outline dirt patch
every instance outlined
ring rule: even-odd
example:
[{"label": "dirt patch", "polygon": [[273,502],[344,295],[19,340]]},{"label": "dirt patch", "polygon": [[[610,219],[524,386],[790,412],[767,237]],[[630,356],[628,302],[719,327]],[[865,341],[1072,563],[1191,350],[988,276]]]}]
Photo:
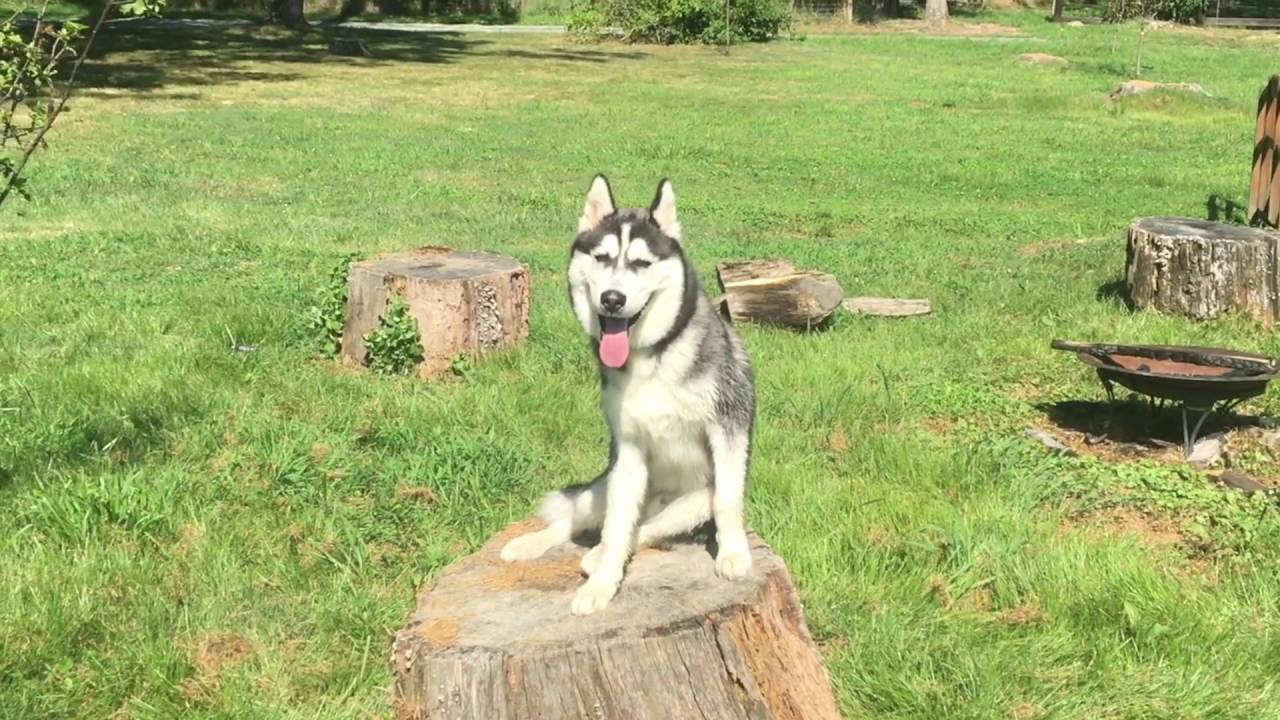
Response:
[{"label": "dirt patch", "polygon": [[842,427],[837,427],[834,431],[830,433],[826,439],[826,445],[828,449],[837,454],[843,454],[849,449],[849,442],[847,436]]},{"label": "dirt patch", "polygon": [[945,436],[949,434],[955,424],[952,421],[944,418],[925,418],[920,423],[923,428],[929,433],[936,436]]},{"label": "dirt patch", "polygon": [[973,589],[961,596],[955,603],[955,607],[958,611],[970,613],[983,613],[988,612],[992,609],[994,602],[994,595],[989,586],[984,585]]},{"label": "dirt patch", "polygon": [[1022,702],[1014,705],[1010,708],[1008,715],[1010,720],[1036,720],[1043,716],[1044,712],[1043,708],[1035,704]]},{"label": "dirt patch", "polygon": [[1002,612],[996,617],[998,623],[1014,626],[1021,626],[1039,623],[1045,620],[1046,616],[1041,606],[1039,598],[1033,596],[1023,603]]},{"label": "dirt patch", "polygon": [[1077,534],[1093,542],[1109,541],[1128,536],[1134,538],[1145,547],[1159,549],[1180,545],[1185,539],[1177,522],[1170,518],[1151,515],[1129,508],[1111,508],[1064,521],[1060,527],[1060,535]]},{"label": "dirt patch", "polygon": [[911,34],[932,37],[1023,37],[1026,33],[1015,27],[993,23],[973,23],[953,21],[941,24],[930,23],[923,20],[907,19],[895,19],[872,23],[856,23],[852,24],[842,21],[806,23],[800,25],[806,33],[827,35],[850,34],[855,35],[878,34]]},{"label": "dirt patch", "polygon": [[397,501],[411,501],[426,504],[434,504],[438,501],[438,497],[434,491],[429,487],[423,486],[408,486],[402,485],[396,488],[395,497]]},{"label": "dirt patch", "polygon": [[545,592],[557,592],[570,590],[581,581],[580,565],[581,559],[578,555],[572,554],[549,560],[498,564],[481,581],[482,588],[489,591],[530,590]]},{"label": "dirt patch", "polygon": [[447,618],[435,618],[419,626],[416,633],[430,646],[435,649],[443,649],[452,645],[457,639],[460,633],[460,626],[454,621]]},{"label": "dirt patch", "polygon": [[1033,257],[1047,252],[1087,244],[1093,240],[1090,238],[1068,238],[1064,239],[1054,239],[1030,243],[1020,246],[1015,250],[1016,254],[1022,257]]},{"label": "dirt patch", "polygon": [[182,558],[187,556],[190,552],[198,543],[203,536],[203,531],[197,526],[189,524],[183,524],[178,531],[178,540],[174,547],[173,553],[175,557]]},{"label": "dirt patch", "polygon": [[329,457],[332,451],[328,446],[322,443],[314,443],[311,449],[311,458],[314,463],[319,464]]},{"label": "dirt patch", "polygon": [[954,599],[950,592],[948,580],[944,577],[939,575],[935,575],[928,580],[925,595],[935,598],[941,608],[945,610],[951,609],[954,604]]},{"label": "dirt patch", "polygon": [[193,657],[193,661],[198,673],[214,676],[243,663],[254,654],[253,644],[246,638],[234,633],[214,633],[203,636],[197,641]]},{"label": "dirt patch", "polygon": [[220,686],[222,674],[248,661],[255,653],[253,645],[246,637],[233,633],[211,633],[198,638],[193,646],[191,662],[195,669],[194,674],[183,682],[179,689],[180,695],[189,703],[207,703],[217,691]]}]

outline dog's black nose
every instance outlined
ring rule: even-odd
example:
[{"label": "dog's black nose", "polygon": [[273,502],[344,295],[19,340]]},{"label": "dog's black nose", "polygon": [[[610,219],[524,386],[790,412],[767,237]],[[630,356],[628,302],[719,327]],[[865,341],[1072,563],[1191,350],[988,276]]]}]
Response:
[{"label": "dog's black nose", "polygon": [[626,297],[620,292],[616,290],[608,290],[603,292],[600,299],[601,305],[607,312],[615,313],[621,310],[626,303]]}]

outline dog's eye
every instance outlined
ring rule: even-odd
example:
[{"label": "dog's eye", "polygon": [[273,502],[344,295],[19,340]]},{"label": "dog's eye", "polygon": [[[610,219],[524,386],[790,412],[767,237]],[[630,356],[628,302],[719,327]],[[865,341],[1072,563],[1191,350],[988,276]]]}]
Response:
[{"label": "dog's eye", "polygon": [[650,267],[652,261],[642,260],[631,260],[631,266],[636,269],[644,269]]},{"label": "dog's eye", "polygon": [[609,254],[603,253],[593,255],[593,258],[602,263],[609,263],[613,261]]}]

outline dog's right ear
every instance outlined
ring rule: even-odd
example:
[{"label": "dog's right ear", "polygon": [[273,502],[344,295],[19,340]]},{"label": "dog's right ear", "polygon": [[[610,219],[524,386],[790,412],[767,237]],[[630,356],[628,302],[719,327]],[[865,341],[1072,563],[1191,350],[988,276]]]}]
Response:
[{"label": "dog's right ear", "polygon": [[579,221],[578,228],[579,233],[593,229],[606,217],[614,213],[616,209],[610,187],[607,180],[603,174],[597,174],[593,180],[588,193],[583,213]]}]

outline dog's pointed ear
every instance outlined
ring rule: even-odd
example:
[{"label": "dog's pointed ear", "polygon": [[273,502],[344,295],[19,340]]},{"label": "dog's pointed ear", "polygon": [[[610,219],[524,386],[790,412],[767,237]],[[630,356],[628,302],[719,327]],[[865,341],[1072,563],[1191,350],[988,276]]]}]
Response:
[{"label": "dog's pointed ear", "polygon": [[676,199],[672,184],[669,179],[664,178],[660,182],[650,208],[650,213],[660,230],[669,237],[679,240],[681,236],[681,228],[677,219],[676,206]]},{"label": "dog's pointed ear", "polygon": [[589,190],[583,212],[578,225],[578,232],[584,232],[593,229],[606,217],[615,212],[616,208],[608,181],[603,174],[597,174],[593,180]]}]

